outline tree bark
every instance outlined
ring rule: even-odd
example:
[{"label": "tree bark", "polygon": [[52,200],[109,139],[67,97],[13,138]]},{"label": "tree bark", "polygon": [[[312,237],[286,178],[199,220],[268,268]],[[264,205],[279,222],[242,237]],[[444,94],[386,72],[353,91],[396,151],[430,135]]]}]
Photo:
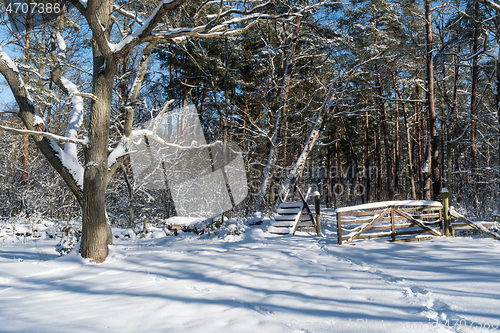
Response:
[{"label": "tree bark", "polygon": [[405,102],[403,105],[403,109],[405,128],[407,148],[408,160],[408,177],[410,181],[412,199],[415,200],[417,199],[416,194],[415,182],[414,178],[413,165],[412,150],[411,139],[408,120],[407,111],[407,106]]},{"label": "tree bark", "polygon": [[369,115],[368,110],[365,111],[364,128],[364,166],[365,180],[366,198],[366,202],[370,202],[371,182],[372,182],[371,178],[370,163],[369,159],[370,157],[369,132]]},{"label": "tree bark", "polygon": [[[107,160],[109,136],[111,103],[114,79],[117,70],[116,63],[111,59],[106,59],[98,47],[94,44],[93,49],[94,64],[92,92],[99,100],[92,100],[89,125],[89,138],[90,146],[85,149],[85,163],[84,182],[83,205],[81,255],[85,258],[90,258],[97,263],[105,260],[108,254],[108,230],[109,226],[106,219],[105,194],[108,177],[108,164]],[[104,72],[101,70],[105,66]]]},{"label": "tree bark", "polygon": [[399,114],[399,103],[400,102],[396,101],[395,114],[395,118],[394,116],[395,122],[394,144],[393,152],[394,150],[394,187],[396,190],[399,186],[399,167],[400,163],[399,142],[399,118],[398,120]]},{"label": "tree bark", "polygon": [[[383,90],[381,77],[378,72],[375,77],[375,83],[378,93],[378,105],[380,112],[382,129],[383,133],[384,149],[386,163],[387,181],[387,195],[389,200],[394,200],[394,184],[393,163],[390,146],[389,139],[389,131],[387,123],[387,119],[386,108],[385,104],[382,98],[383,94]],[[378,65],[376,65],[377,72],[379,69]]]},{"label": "tree bark", "polygon": [[471,114],[470,122],[471,126],[470,137],[471,146],[470,155],[470,166],[471,170],[478,168],[478,158],[476,138],[477,135],[476,130],[477,102],[478,67],[478,48],[479,28],[478,21],[479,3],[476,2],[474,5],[474,28],[473,41],[472,52],[473,56],[472,63],[471,83],[470,116]]},{"label": "tree bark", "polygon": [[431,0],[425,0],[426,35],[426,66],[427,86],[427,90],[426,94],[427,98],[428,118],[428,128],[430,139],[428,143],[430,144],[431,159],[431,163],[429,171],[431,173],[432,189],[432,199],[437,200],[440,194],[441,186],[439,163],[439,157],[437,123],[434,98],[434,81],[433,58],[433,52],[432,23]]},{"label": "tree bark", "polygon": [[[329,209],[333,207],[333,197],[332,188],[333,184],[332,179],[332,149],[330,144],[327,149],[326,171],[326,179],[327,186],[326,197],[326,205]],[[332,137],[330,131],[329,136],[329,141],[330,143]]]},{"label": "tree bark", "polygon": [[118,69],[117,62],[112,56],[108,46],[99,42],[102,37],[109,39],[109,34],[103,34],[96,38],[96,28],[97,22],[93,22],[94,18],[98,20],[98,25],[107,26],[109,21],[112,8],[112,1],[104,0],[98,8],[95,4],[87,8],[89,23],[93,29],[95,39],[92,46],[93,54],[93,71],[92,94],[98,98],[92,100],[90,109],[89,132],[89,139],[90,145],[84,149],[85,162],[84,173],[82,217],[82,234],[80,252],[83,258],[88,258],[97,263],[104,261],[108,254],[108,245],[110,233],[110,227],[107,221],[105,202],[105,195],[108,179],[108,163],[107,159],[108,153],[111,106],[114,78]]}]

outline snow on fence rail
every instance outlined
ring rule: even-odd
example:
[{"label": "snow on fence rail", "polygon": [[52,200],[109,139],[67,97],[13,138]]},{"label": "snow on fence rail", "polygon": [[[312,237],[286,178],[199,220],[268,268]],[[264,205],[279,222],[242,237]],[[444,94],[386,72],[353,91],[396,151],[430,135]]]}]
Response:
[{"label": "snow on fence rail", "polygon": [[463,222],[463,226],[458,223],[452,223],[452,229],[459,229],[468,228],[475,229],[497,240],[500,240],[500,235],[487,229],[488,227],[497,226],[497,222],[474,222],[468,219],[464,216],[459,213],[452,207],[450,209],[450,216],[454,217]]},{"label": "snow on fence rail", "polygon": [[[427,234],[434,236],[443,236],[443,226],[442,205],[440,202],[432,201],[410,200],[408,201],[388,201],[341,208],[336,210],[337,216],[337,228],[338,244],[348,244],[357,239],[363,239],[385,237],[391,237],[392,241],[396,241],[396,236],[401,236]],[[404,238],[403,241],[417,240],[417,238]]]}]

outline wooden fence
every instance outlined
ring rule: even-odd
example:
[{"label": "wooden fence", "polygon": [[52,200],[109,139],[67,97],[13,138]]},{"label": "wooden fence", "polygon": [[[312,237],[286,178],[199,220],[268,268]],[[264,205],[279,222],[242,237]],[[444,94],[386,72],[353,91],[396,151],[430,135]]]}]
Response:
[{"label": "wooden fence", "polygon": [[389,201],[342,208],[337,209],[337,224],[338,244],[348,244],[357,239],[363,239],[385,237],[391,237],[391,241],[398,241],[396,238],[399,237],[399,241],[404,241],[418,240],[422,238],[408,238],[407,235],[428,234],[432,237],[443,236],[443,226],[442,203],[434,201],[427,201],[411,200],[409,201]]}]

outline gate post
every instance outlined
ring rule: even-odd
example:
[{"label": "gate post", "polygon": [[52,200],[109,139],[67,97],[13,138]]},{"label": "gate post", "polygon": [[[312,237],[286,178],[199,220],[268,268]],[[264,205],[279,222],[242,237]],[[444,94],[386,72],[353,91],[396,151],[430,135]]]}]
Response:
[{"label": "gate post", "polygon": [[394,207],[391,207],[390,216],[391,214],[391,235],[392,241],[395,241],[395,222]]},{"label": "gate post", "polygon": [[315,199],[315,203],[316,221],[316,228],[317,234],[319,234],[321,233],[321,229],[320,210],[320,193],[317,191],[314,192]]},{"label": "gate post", "polygon": [[443,201],[444,219],[444,224],[443,228],[444,234],[447,237],[451,236],[450,235],[450,224],[449,203],[449,192],[446,188],[442,188],[441,192],[442,194]]}]

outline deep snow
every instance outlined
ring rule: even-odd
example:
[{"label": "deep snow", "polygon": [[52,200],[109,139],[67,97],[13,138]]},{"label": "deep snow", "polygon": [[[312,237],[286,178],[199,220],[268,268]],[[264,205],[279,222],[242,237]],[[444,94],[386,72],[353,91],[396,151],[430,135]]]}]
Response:
[{"label": "deep snow", "polygon": [[[60,258],[55,250],[57,240],[44,237],[38,239],[15,237],[3,232],[0,243],[0,332],[289,332],[474,332],[497,331],[500,324],[500,243],[490,238],[439,238],[429,241],[398,244],[379,239],[359,241],[356,245],[337,245],[333,212],[327,211],[321,217],[326,224],[323,236],[277,236],[266,233],[266,225],[249,227],[243,235],[212,238],[186,233],[158,238],[118,238],[110,249],[110,255],[103,264],[92,264],[73,253]],[[477,327],[482,324],[490,324],[490,329]]]}]

